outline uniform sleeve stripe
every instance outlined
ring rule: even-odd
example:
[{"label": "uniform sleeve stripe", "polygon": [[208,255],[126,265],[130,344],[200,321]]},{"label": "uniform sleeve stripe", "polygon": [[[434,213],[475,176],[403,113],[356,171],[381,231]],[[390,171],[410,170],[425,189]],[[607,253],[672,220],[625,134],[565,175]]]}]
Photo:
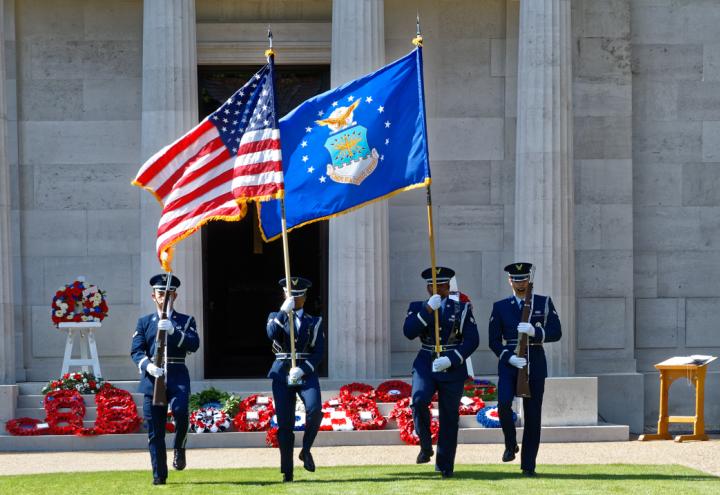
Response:
[{"label": "uniform sleeve stripe", "polygon": [[314,347],[317,337],[319,330],[319,328],[322,322],[322,317],[319,317],[318,320],[317,324],[315,325],[312,342],[311,341],[311,346],[313,346]]},{"label": "uniform sleeve stripe", "polygon": [[310,362],[306,360],[305,363],[311,370],[312,371],[314,372],[315,370],[314,366]]},{"label": "uniform sleeve stripe", "polygon": [[420,321],[421,321],[424,326],[427,326],[427,324],[423,319],[420,314],[419,312],[417,315],[417,316]]},{"label": "uniform sleeve stripe", "polygon": [[181,334],[181,337],[177,345],[177,347],[180,347],[182,344],[186,335],[185,332],[181,331],[178,332]]},{"label": "uniform sleeve stripe", "polygon": [[146,356],[138,363],[138,368],[141,373],[142,373],[142,366],[145,361],[150,359]]},{"label": "uniform sleeve stripe", "polygon": [[283,327],[283,324],[276,318],[273,319],[273,320],[278,326]]},{"label": "uniform sleeve stripe", "polygon": [[509,351],[507,350],[509,349],[504,349],[501,353],[499,357],[500,361],[501,360],[504,353]]},{"label": "uniform sleeve stripe", "polygon": [[456,349],[454,349],[454,352],[459,356],[460,360],[460,365],[464,360],[464,359],[461,353]]}]

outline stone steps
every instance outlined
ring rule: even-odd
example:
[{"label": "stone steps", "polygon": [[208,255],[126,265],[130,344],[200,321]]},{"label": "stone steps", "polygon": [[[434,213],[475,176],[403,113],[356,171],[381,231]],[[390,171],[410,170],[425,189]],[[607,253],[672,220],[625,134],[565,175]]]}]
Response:
[{"label": "stone steps", "polygon": [[[103,435],[92,437],[81,437],[73,435],[50,435],[31,437],[0,436],[0,452],[9,451],[92,451],[143,450],[147,449],[147,436],[143,433],[120,435]],[[628,426],[602,423],[597,425],[584,426],[542,427],[542,441],[551,443],[568,442],[626,441],[629,437]],[[386,429],[375,431],[357,431],[319,432],[315,442],[317,446],[402,445],[397,429]],[[225,432],[221,433],[188,434],[187,448],[253,448],[265,447],[265,432]],[[461,428],[458,437],[459,444],[503,444],[503,437],[501,429],[473,428]],[[295,446],[300,447],[302,443],[302,432],[296,432]],[[167,434],[166,441],[168,448],[172,448],[174,434]],[[523,429],[521,426],[518,430],[518,439],[521,440]]]}]

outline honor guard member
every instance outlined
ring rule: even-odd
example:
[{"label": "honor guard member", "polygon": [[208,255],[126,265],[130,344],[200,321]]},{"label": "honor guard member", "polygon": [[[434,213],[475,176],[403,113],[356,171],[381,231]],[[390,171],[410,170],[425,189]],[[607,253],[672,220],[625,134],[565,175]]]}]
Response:
[{"label": "honor guard member", "polygon": [[[420,337],[422,346],[413,364],[412,391],[412,406],[415,430],[419,438],[421,450],[416,459],[417,464],[428,463],[433,455],[430,425],[431,421],[429,406],[436,391],[438,395],[439,423],[439,434],[435,469],[445,478],[453,476],[459,421],[459,408],[465,381],[468,375],[466,361],[478,346],[479,340],[477,328],[470,304],[453,300],[449,297],[450,281],[454,274],[453,270],[443,267],[436,267],[437,294],[432,293],[432,268],[424,270],[421,275],[427,284],[427,290],[431,297],[426,301],[417,301],[410,303],[403,329],[405,336],[410,340]],[[439,312],[441,354],[435,354],[435,309]]]},{"label": "honor guard member", "polygon": [[[172,276],[168,294],[165,293],[167,282],[167,274],[158,274],[149,279],[153,290],[151,296],[156,306],[156,312],[140,317],[132,340],[131,357],[138,367],[142,376],[138,390],[144,394],[143,412],[148,432],[149,445],[153,474],[153,484],[165,484],[168,474],[166,455],[165,432],[167,417],[167,407],[153,406],[153,394],[155,378],[166,375],[167,399],[173,414],[176,426],[173,467],[177,470],[183,470],[186,466],[185,446],[189,423],[188,403],[190,392],[190,377],[185,362],[186,355],[199,349],[199,339],[195,319],[191,316],[175,312],[173,307],[180,281],[176,276]],[[167,350],[166,369],[157,367],[153,362],[156,345],[156,334],[159,329],[165,330],[167,334]],[[167,319],[160,319],[165,297],[170,297],[168,308]]]},{"label": "honor guard member", "polygon": [[[268,314],[267,335],[272,341],[276,358],[267,377],[272,378],[272,387],[278,426],[278,437],[281,460],[281,470],[284,482],[293,481],[293,454],[296,394],[300,395],[305,407],[306,419],[302,448],[299,457],[307,471],[315,472],[315,464],[310,451],[322,420],[322,401],[317,369],[322,360],[324,351],[324,336],[321,328],[322,318],[313,316],[304,311],[307,290],[312,285],[309,280],[298,277],[291,277],[291,295],[285,294],[286,298],[279,311]],[[290,328],[289,317],[294,317],[296,367],[291,366]],[[279,280],[279,285],[286,289],[286,279]]]},{"label": "honor guard member", "polygon": [[[515,459],[515,455],[518,451],[515,426],[512,419],[512,404],[515,394],[519,369],[528,364],[529,382],[531,398],[523,398],[524,424],[521,459],[521,468],[524,475],[535,476],[536,458],[540,442],[541,424],[541,412],[547,367],[543,343],[558,341],[561,337],[561,325],[551,297],[533,294],[532,303],[529,322],[521,322],[521,317],[531,272],[532,263],[522,262],[508,265],[503,269],[509,274],[509,283],[514,294],[509,297],[494,303],[489,323],[489,347],[499,357],[498,370],[498,413],[505,440],[505,448],[502,458],[502,462],[509,462]],[[528,360],[515,354],[520,334],[528,334]]]}]

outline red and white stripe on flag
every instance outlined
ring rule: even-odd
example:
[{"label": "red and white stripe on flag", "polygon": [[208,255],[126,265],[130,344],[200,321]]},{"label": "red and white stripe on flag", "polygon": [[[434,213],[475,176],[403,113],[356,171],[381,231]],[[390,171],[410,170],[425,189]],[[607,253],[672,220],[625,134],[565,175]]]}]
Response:
[{"label": "red and white stripe on flag", "polygon": [[247,209],[246,202],[281,198],[284,191],[279,131],[274,106],[272,64],[265,66],[219,108],[186,134],[158,152],[143,164],[133,183],[151,192],[162,205],[162,213],[158,228],[156,247],[159,260],[165,270],[171,271],[172,247],[211,220],[237,221],[245,216]]}]

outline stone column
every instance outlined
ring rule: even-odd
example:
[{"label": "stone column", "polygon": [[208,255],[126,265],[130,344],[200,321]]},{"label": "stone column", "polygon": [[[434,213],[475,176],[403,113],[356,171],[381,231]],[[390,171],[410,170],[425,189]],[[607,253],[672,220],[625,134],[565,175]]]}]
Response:
[{"label": "stone column", "polygon": [[0,0],[0,361],[0,384],[15,384],[15,343],[13,293],[13,276],[11,230],[10,168],[6,153],[6,135],[7,117],[5,73],[5,54],[4,1]]},{"label": "stone column", "polygon": [[[389,259],[388,208],[385,200],[329,221],[329,319],[327,327],[329,342],[329,377],[335,379],[385,378],[390,375],[389,288],[388,270]],[[384,0],[333,0],[331,56],[331,85],[335,87],[384,66]]]},{"label": "stone column", "polygon": [[[198,121],[196,34],[195,0],[145,0],[143,11],[142,123],[141,153],[144,160],[191,129]],[[176,305],[179,311],[194,315],[201,326],[203,313],[202,293],[201,236],[198,232],[177,244],[173,266],[174,272],[182,281]],[[161,270],[156,254],[155,245],[157,228],[161,210],[156,200],[148,193],[142,193],[141,198],[141,220],[140,305],[143,313],[153,312],[154,308],[150,298],[149,277]],[[192,379],[203,377],[202,354],[200,350],[188,362]]]},{"label": "stone column", "polygon": [[535,287],[536,293],[550,295],[556,304],[563,326],[563,337],[559,343],[546,345],[549,371],[554,377],[574,374],[575,334],[575,281],[573,221],[574,214],[572,125],[571,40],[570,0],[521,0],[519,36],[515,215],[515,258],[519,261],[528,261],[536,264]]}]

